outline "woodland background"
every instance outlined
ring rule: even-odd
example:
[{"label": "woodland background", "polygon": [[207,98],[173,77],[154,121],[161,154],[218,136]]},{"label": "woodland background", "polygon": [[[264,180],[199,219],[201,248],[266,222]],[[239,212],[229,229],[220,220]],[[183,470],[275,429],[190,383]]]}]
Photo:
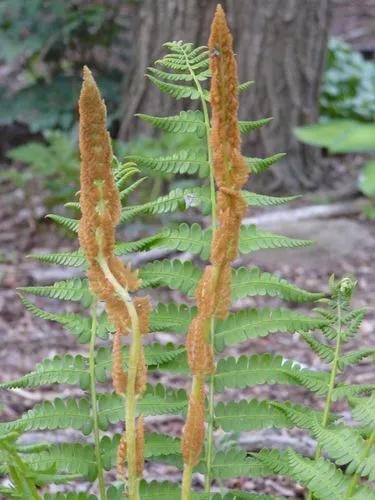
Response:
[{"label": "woodland background", "polygon": [[[128,152],[152,155],[169,154],[179,145],[177,136],[151,136],[151,129],[132,116],[139,111],[162,116],[178,112],[174,100],[160,96],[144,78],[145,68],[162,54],[162,42],[179,39],[205,44],[216,0],[53,0],[1,0],[0,5],[0,335],[0,381],[25,374],[46,355],[80,351],[74,340],[61,330],[29,315],[20,303],[14,289],[19,286],[46,283],[66,276],[66,271],[42,265],[25,257],[29,254],[72,249],[76,243],[45,216],[52,211],[65,215],[64,202],[73,198],[78,186],[77,105],[83,63],[92,69],[106,99],[115,151],[119,158]],[[241,118],[254,120],[273,115],[273,122],[242,145],[247,156],[268,156],[282,151],[289,154],[273,172],[260,175],[252,189],[265,194],[305,194],[287,208],[263,209],[250,214],[247,222],[262,222],[262,226],[287,235],[318,240],[310,249],[256,252],[250,262],[282,275],[302,287],[317,291],[326,289],[329,275],[353,273],[359,281],[355,305],[370,307],[357,342],[365,346],[373,344],[375,319],[374,308],[375,288],[373,262],[375,243],[374,211],[375,185],[375,8],[374,0],[223,0],[235,39],[241,80],[256,80],[250,90],[241,97]],[[277,335],[244,343],[234,353],[276,351],[319,368],[319,362],[296,337]],[[231,437],[251,451],[263,444],[295,448],[312,455],[314,443],[299,431],[268,431],[264,434],[252,433]],[[18,390],[0,395],[0,419],[11,420],[40,400],[58,396],[53,388],[43,392]],[[302,499],[302,490],[279,478],[238,481],[233,486]],[[172,177],[151,178],[137,194],[139,203],[163,193],[169,184],[178,185]],[[178,434],[183,421],[178,417],[150,420],[149,429]],[[150,227],[164,224],[167,219],[143,218],[124,233],[130,238],[147,234]],[[374,383],[374,371],[370,361],[351,373],[352,382]],[[177,476],[175,468],[157,465],[147,469],[146,478]],[[281,395],[278,387],[245,390],[243,397]],[[298,389],[288,388],[288,398],[305,403],[311,396]],[[150,257],[147,253],[134,255],[133,264],[140,265]],[[191,104],[180,100],[180,110]],[[254,300],[248,300],[242,306],[254,306]],[[299,128],[320,122],[317,127]],[[242,266],[251,263],[242,257]]]}]

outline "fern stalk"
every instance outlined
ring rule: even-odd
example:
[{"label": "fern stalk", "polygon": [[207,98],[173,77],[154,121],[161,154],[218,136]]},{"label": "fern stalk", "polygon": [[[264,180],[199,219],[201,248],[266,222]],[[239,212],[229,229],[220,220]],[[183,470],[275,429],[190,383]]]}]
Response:
[{"label": "fern stalk", "polygon": [[[198,91],[202,108],[206,133],[207,154],[207,158],[209,166],[210,182],[211,219],[211,225],[212,233],[214,233],[216,226],[216,196],[215,181],[213,169],[212,155],[210,143],[210,120],[206,101],[202,87],[192,68],[185,50],[182,50],[184,54],[187,67],[192,77]],[[208,417],[206,463],[205,492],[210,499],[211,476],[211,469],[213,454],[213,435],[214,413],[214,375],[209,375],[208,411]],[[211,317],[210,337],[210,341],[212,352],[214,352],[214,341],[215,319]],[[191,471],[186,470],[186,475],[185,482],[191,483]]]},{"label": "fern stalk", "polygon": [[98,473],[98,478],[100,498],[102,500],[106,500],[106,492],[100,448],[100,440],[98,420],[98,409],[95,372],[95,349],[97,325],[97,301],[94,297],[92,305],[91,317],[92,321],[91,328],[91,335],[89,349],[89,360],[90,382],[90,393],[93,422],[93,426],[95,449],[95,454]]},{"label": "fern stalk", "polygon": [[135,389],[136,382],[137,368],[141,351],[141,335],[138,315],[133,302],[127,290],[120,285],[112,273],[106,261],[103,257],[99,257],[98,260],[99,265],[102,270],[105,277],[111,284],[118,295],[124,303],[127,309],[130,318],[131,328],[131,341],[128,364],[128,374],[126,394],[125,416],[126,430],[127,453],[128,473],[128,495],[130,500],[139,500],[139,480],[137,476],[136,426],[136,387]]},{"label": "fern stalk", "polygon": [[[350,483],[346,497],[346,500],[350,500],[355,492],[356,489],[361,476],[360,472],[356,472],[353,477]],[[366,460],[369,456],[373,446],[375,442],[375,429],[371,434],[367,441],[366,445],[363,451],[363,453],[361,457],[361,462],[362,460]]]},{"label": "fern stalk", "polygon": [[[324,408],[322,420],[321,424],[323,428],[327,427],[329,421],[330,413],[332,402],[332,397],[335,386],[341,350],[342,322],[341,299],[341,293],[338,287],[337,296],[337,321],[336,342],[334,354],[334,357],[331,364],[331,369],[329,382],[327,395]],[[322,451],[322,445],[317,445],[315,456],[315,460],[317,460],[321,457]],[[312,500],[313,496],[311,490],[308,495],[307,500]]]}]

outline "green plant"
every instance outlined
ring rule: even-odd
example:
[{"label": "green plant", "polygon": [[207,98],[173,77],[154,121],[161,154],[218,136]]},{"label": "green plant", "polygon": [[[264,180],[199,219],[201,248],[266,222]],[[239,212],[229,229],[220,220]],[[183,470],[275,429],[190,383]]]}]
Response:
[{"label": "green plant", "polygon": [[328,45],[328,49],[326,67],[322,84],[320,99],[321,115],[327,118],[334,119],[339,118],[352,119],[364,121],[373,121],[375,116],[375,103],[373,98],[375,91],[375,63],[365,60],[362,55],[355,51],[346,43],[335,38],[331,38]]},{"label": "green plant", "polygon": [[79,169],[79,159],[76,150],[76,146],[67,134],[57,131],[49,131],[44,134],[46,142],[30,142],[12,149],[7,154],[8,158],[27,166],[21,171],[16,168],[12,168],[8,169],[3,173],[3,177],[10,179],[17,185],[24,187],[31,183],[37,179],[41,182],[41,186],[47,194],[46,203],[51,205],[69,200],[77,190],[78,186],[77,180]]},{"label": "green plant", "polygon": [[[265,450],[249,455],[232,441],[232,433],[272,427],[312,427],[321,423],[332,425],[335,415],[323,418],[322,412],[288,402],[250,400],[218,402],[216,396],[228,390],[275,383],[302,386],[318,394],[357,401],[360,393],[374,390],[374,385],[331,385],[329,374],[302,367],[299,363],[268,353],[233,358],[225,355],[225,347],[278,332],[301,333],[311,346],[315,340],[308,332],[320,328],[331,339],[344,334],[342,328],[334,335],[340,320],[347,327],[345,341],[358,327],[363,311],[349,311],[347,285],[331,286],[331,296],[327,296],[328,313],[321,310],[311,316],[287,308],[240,309],[228,314],[229,306],[243,298],[266,295],[297,303],[322,299],[325,294],[306,291],[273,274],[254,268],[231,268],[236,255],[269,248],[306,246],[312,242],[288,238],[249,226],[240,226],[246,206],[268,206],[287,202],[295,197],[277,198],[252,193],[242,187],[250,170],[255,174],[271,166],[281,155],[263,159],[241,157],[239,150],[239,131],[247,133],[270,120],[237,122],[237,94],[250,84],[235,85],[237,77],[230,36],[223,11],[219,8],[215,17],[210,50],[182,42],[166,43],[168,52],[158,63],[167,70],[151,69],[149,77],[161,90],[178,98],[187,97],[196,100],[200,109],[165,118],[142,116],[157,127],[183,134],[198,130],[205,144],[206,157],[197,159],[193,151],[178,152],[174,158],[125,158],[123,163],[114,160],[111,171],[110,149],[105,129],[105,114],[97,88],[87,68],[80,104],[81,118],[81,200],[68,205],[82,213],[81,219],[53,216],[55,222],[79,235],[81,248],[72,252],[34,256],[44,263],[81,267],[88,271],[88,278],[69,279],[46,286],[25,287],[19,290],[26,308],[39,317],[62,324],[83,344],[88,344],[88,355],[67,355],[45,360],[31,373],[18,380],[3,383],[0,388],[33,387],[51,383],[79,385],[86,393],[81,399],[58,399],[37,405],[15,421],[0,424],[0,437],[10,432],[72,427],[93,438],[89,443],[42,444],[28,454],[18,449],[23,462],[38,475],[45,473],[39,484],[66,483],[83,477],[99,483],[99,499],[115,500],[124,498],[124,486],[130,499],[169,498],[266,499],[270,496],[222,489],[220,494],[211,492],[212,482],[240,476],[268,476],[277,472],[289,476],[309,487],[317,499],[342,498],[341,474],[334,465],[322,459],[312,462],[289,451]],[[117,221],[128,224],[140,215],[169,213],[199,208],[212,217],[208,227],[183,223],[137,241],[115,241],[114,232]],[[139,171],[130,161],[149,169],[193,176],[199,171],[203,185],[175,189],[155,200],[134,206],[127,205],[127,197],[142,181],[138,179],[129,185],[129,179]],[[117,258],[128,254],[161,247],[192,254],[202,265],[176,259],[149,262],[140,269],[138,275]],[[182,440],[166,435],[146,432],[142,449],[143,418],[158,414],[187,414]],[[143,458],[184,468],[182,489],[177,483],[141,481]],[[193,388],[189,399],[184,389],[174,390],[162,385],[148,385],[144,391],[145,371],[142,355],[143,348],[148,372],[192,374]],[[29,300],[26,295],[78,302],[91,313],[53,313],[40,308]],[[140,289],[167,288],[180,291],[184,303],[156,303],[151,312],[146,298],[132,295]],[[171,332],[181,335],[181,342],[166,346],[156,343],[142,345],[140,332]],[[351,481],[354,494],[350,498],[371,498],[372,490],[355,484],[359,465],[356,461]],[[205,492],[193,492],[190,487],[193,469],[206,475]],[[217,428],[228,434],[225,449],[216,449],[214,436]],[[105,475],[117,463],[120,480],[107,488]],[[102,435],[125,418],[126,434]],[[55,498],[92,500],[90,495],[70,493]],[[374,352],[368,350],[348,356],[350,364]],[[112,372],[115,392],[107,391],[103,384]],[[98,339],[106,342],[113,337],[113,349],[98,345]],[[121,346],[121,337],[129,329],[129,346]],[[333,366],[342,366],[344,356],[333,356]],[[335,314],[338,303],[346,318],[338,320]],[[14,482],[10,494],[23,495]],[[106,304],[106,311],[99,310],[98,299]],[[206,86],[210,77],[212,72],[211,93]],[[366,415],[366,404],[356,416]],[[368,460],[361,452],[361,467]],[[330,453],[329,444],[325,441],[321,444]],[[365,436],[369,429],[365,427],[359,431]],[[328,345],[320,348],[332,354]],[[196,294],[197,307],[191,304]],[[182,337],[187,334],[186,349]],[[54,498],[47,492],[45,500]]]}]

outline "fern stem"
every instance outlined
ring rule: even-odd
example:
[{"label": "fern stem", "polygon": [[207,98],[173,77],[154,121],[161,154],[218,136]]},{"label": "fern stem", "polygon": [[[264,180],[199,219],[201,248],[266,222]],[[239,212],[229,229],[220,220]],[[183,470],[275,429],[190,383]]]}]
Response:
[{"label": "fern stem", "polygon": [[[341,317],[341,295],[339,290],[337,300],[337,328],[336,343],[334,355],[331,366],[331,370],[328,389],[327,395],[325,403],[323,415],[321,424],[323,428],[327,427],[328,422],[332,403],[332,395],[335,387],[336,379],[338,368],[338,364],[341,351],[342,318]],[[322,445],[317,445],[314,459],[317,460],[321,457],[322,451]],[[311,490],[308,495],[307,500],[312,500],[313,496]]]},{"label": "fern stem", "polygon": [[[211,223],[212,233],[214,233],[216,226],[216,195],[215,182],[212,164],[212,153],[210,143],[210,121],[207,104],[204,95],[202,87],[191,66],[187,55],[184,51],[187,66],[200,96],[200,100],[204,117],[204,122],[206,131],[207,153],[207,158],[210,169],[210,188],[211,210]],[[205,493],[210,500],[211,476],[211,469],[214,445],[213,439],[214,419],[214,375],[209,375],[208,414],[207,442],[206,461]],[[210,337],[210,341],[213,352],[214,350],[214,337],[215,321],[213,317],[211,320]]]},{"label": "fern stem", "polygon": [[139,482],[136,471],[136,397],[135,386],[137,369],[141,348],[141,335],[138,314],[131,298],[127,290],[120,285],[110,270],[106,261],[103,257],[99,257],[98,262],[106,278],[112,285],[118,295],[125,304],[130,318],[131,326],[131,343],[129,352],[128,371],[128,376],[126,396],[125,415],[127,450],[128,478],[128,498],[131,500],[139,500]]},{"label": "fern stem", "polygon": [[[349,486],[348,491],[346,496],[346,500],[350,500],[357,487],[359,480],[361,476],[359,472],[356,472],[353,477]],[[366,445],[364,449],[361,457],[361,461],[366,459],[369,455],[372,448],[375,442],[375,430],[374,430],[368,439]]]},{"label": "fern stem", "polygon": [[189,500],[191,491],[192,473],[193,469],[192,465],[188,464],[185,464],[184,466],[182,482],[181,499],[182,500]]},{"label": "fern stem", "polygon": [[97,326],[97,301],[95,297],[93,300],[91,314],[92,323],[91,324],[91,334],[89,350],[89,360],[90,382],[90,394],[92,411],[94,435],[95,451],[96,462],[98,471],[98,479],[100,498],[102,500],[106,500],[106,493],[103,469],[100,448],[100,437],[99,433],[97,399],[95,376],[95,349]]}]

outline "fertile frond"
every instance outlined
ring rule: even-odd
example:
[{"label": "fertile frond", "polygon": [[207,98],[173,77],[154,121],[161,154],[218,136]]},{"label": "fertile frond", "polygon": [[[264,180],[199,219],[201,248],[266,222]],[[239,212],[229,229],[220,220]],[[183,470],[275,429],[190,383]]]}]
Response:
[{"label": "fertile frond", "polygon": [[150,331],[159,331],[179,333],[186,334],[189,325],[196,314],[196,308],[190,308],[186,305],[182,304],[176,304],[172,303],[166,304],[161,303],[151,312],[150,319]]},{"label": "fertile frond", "polygon": [[0,389],[25,388],[29,388],[58,383],[63,384],[79,384],[82,389],[87,389],[89,385],[88,363],[87,358],[81,355],[72,356],[68,354],[62,357],[60,356],[55,356],[51,359],[46,359],[39,363],[32,372],[18,379],[6,382],[0,384]]},{"label": "fertile frond", "polygon": [[201,274],[200,269],[192,264],[190,261],[182,262],[178,260],[173,260],[171,261],[166,259],[162,261],[155,261],[146,265],[141,269],[140,274],[142,281],[142,287],[166,286],[172,289],[178,289],[184,294],[192,296]]},{"label": "fertile frond", "polygon": [[275,332],[288,332],[293,333],[299,331],[308,331],[319,327],[325,322],[319,318],[309,317],[297,312],[284,309],[273,309],[266,308],[262,309],[247,309],[229,315],[227,319],[217,324],[215,331],[215,348],[220,351],[226,346],[233,345],[251,338],[262,337]]},{"label": "fertile frond", "polygon": [[281,159],[287,155],[284,153],[279,153],[272,156],[266,158],[262,158],[248,157],[245,159],[250,168],[251,174],[258,174],[266,170]]},{"label": "fertile frond", "polygon": [[248,133],[259,128],[264,126],[271,122],[273,118],[271,116],[270,118],[266,118],[254,121],[239,121],[240,132],[243,133]]},{"label": "fertile frond", "polygon": [[198,153],[194,151],[180,151],[170,156],[156,158],[139,156],[135,155],[129,155],[124,160],[133,162],[141,168],[148,169],[152,171],[170,174],[186,174],[193,175],[198,174],[199,177],[204,178],[208,176],[209,170],[208,162]]},{"label": "fertile frond", "polygon": [[261,272],[259,268],[255,267],[251,269],[243,268],[236,269],[233,273],[232,292],[232,299],[235,301],[248,296],[265,295],[276,296],[288,300],[297,302],[312,301],[321,297],[324,294],[305,291],[291,284],[286,280],[278,277],[267,272]]},{"label": "fertile frond", "polygon": [[256,354],[249,357],[245,356],[241,356],[237,359],[233,357],[222,359],[218,362],[217,369],[214,380],[216,390],[222,393],[225,389],[234,388],[243,388],[261,384],[273,384],[278,383],[283,384],[302,385],[306,387],[310,390],[321,394],[326,392],[327,388],[328,378],[327,374],[323,372],[317,372],[303,368],[297,363],[285,359],[280,355],[273,356],[267,353],[260,355]]},{"label": "fertile frond", "polygon": [[198,110],[196,111],[189,110],[187,111],[181,111],[179,115],[167,117],[154,117],[150,115],[140,114],[134,115],[141,118],[143,121],[163,130],[170,133],[193,133],[197,135],[197,137],[203,137],[205,133],[205,126],[202,112]]}]

